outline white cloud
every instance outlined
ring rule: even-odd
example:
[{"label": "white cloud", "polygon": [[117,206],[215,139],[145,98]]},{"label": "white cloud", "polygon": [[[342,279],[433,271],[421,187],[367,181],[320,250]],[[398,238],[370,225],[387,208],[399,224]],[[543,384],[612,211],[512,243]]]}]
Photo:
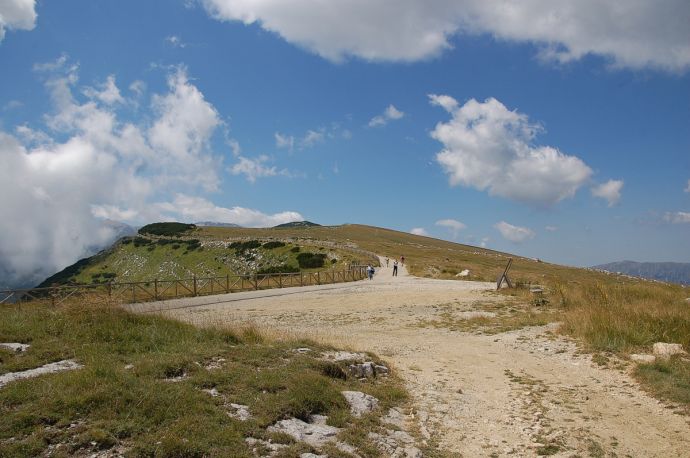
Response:
[{"label": "white cloud", "polygon": [[556,232],[558,229],[558,227],[550,225],[546,225],[544,229],[549,232]]},{"label": "white cloud", "polygon": [[295,141],[294,136],[290,136],[282,134],[276,131],[274,135],[277,148],[286,148],[290,152],[294,151],[294,147]]},{"label": "white cloud", "polygon": [[5,30],[32,30],[35,26],[36,19],[37,15],[35,11],[35,0],[4,0],[0,2],[0,43],[3,39],[5,34]]},{"label": "white cloud", "polygon": [[190,222],[201,221],[212,221],[237,224],[246,227],[269,227],[295,221],[302,221],[306,218],[297,212],[287,211],[274,214],[266,214],[256,210],[239,207],[226,208],[217,206],[204,198],[191,196],[183,194],[177,194],[172,202],[166,202],[155,204],[156,210],[160,212],[159,220],[174,219]]},{"label": "white cloud", "polygon": [[415,228],[412,228],[410,231],[411,234],[422,236],[429,236],[428,232],[423,228],[419,227]]},{"label": "white cloud", "polygon": [[135,95],[139,97],[143,95],[143,94],[146,90],[146,83],[140,80],[136,80],[129,85],[129,90],[133,92]]},{"label": "white cloud", "polygon": [[384,111],[381,115],[376,116],[369,121],[369,127],[378,127],[386,125],[389,121],[401,119],[406,114],[399,110],[393,105],[391,103]]},{"label": "white cloud", "polygon": [[637,69],[650,67],[675,72],[686,71],[690,66],[690,33],[687,25],[690,19],[690,6],[686,0],[583,0],[574,2],[570,0],[436,0],[428,2],[413,0],[355,0],[335,2],[317,2],[310,0],[272,0],[252,1],[230,0],[201,0],[211,17],[224,21],[240,21],[246,24],[256,24],[288,41],[334,62],[340,62],[352,56],[372,61],[415,61],[432,58],[453,47],[453,42],[467,36],[490,35],[499,40],[531,44],[537,47],[540,58],[557,62],[569,62],[590,55],[602,56],[615,66]]},{"label": "white cloud", "polygon": [[690,223],[690,212],[676,211],[678,212],[669,212],[665,213],[664,218],[665,221],[670,223],[677,224],[685,224]]},{"label": "white cloud", "polygon": [[165,41],[173,47],[178,48],[184,48],[188,45],[182,41],[177,35],[166,36]]},{"label": "white cloud", "polygon": [[323,130],[316,131],[312,130],[308,130],[304,137],[300,140],[300,146],[303,148],[307,148],[312,147],[318,143],[323,142],[325,137]]},{"label": "white cloud", "polygon": [[278,173],[275,166],[271,167],[267,167],[263,165],[269,160],[268,156],[262,155],[255,159],[252,159],[240,156],[239,161],[230,168],[230,172],[234,175],[244,174],[249,182],[254,183],[257,178],[264,177],[276,176]]},{"label": "white cloud", "polygon": [[467,227],[465,224],[459,221],[452,219],[444,219],[436,221],[435,225],[448,228],[452,233],[454,238],[457,238],[459,232]]},{"label": "white cloud", "polygon": [[494,195],[538,206],[549,206],[574,195],[579,188],[588,181],[592,171],[583,161],[576,157],[567,155],[550,146],[534,146],[532,142],[541,129],[539,125],[530,123],[526,115],[508,109],[498,100],[491,98],[482,103],[472,99],[460,107],[452,97],[430,95],[431,103],[445,108],[453,117],[449,122],[437,124],[430,136],[443,144],[444,149],[435,156],[448,176],[451,186],[461,185],[488,191],[490,195]]},{"label": "white cloud", "polygon": [[[113,228],[103,224],[103,218],[117,219],[136,224],[161,220],[162,216],[187,217],[213,206],[207,200],[197,200],[190,194],[217,187],[221,160],[213,154],[209,145],[212,136],[221,122],[216,110],[188,80],[183,69],[169,75],[167,92],[153,96],[150,111],[142,114],[137,122],[120,118],[128,104],[115,108],[107,98],[95,96],[91,99],[79,100],[84,88],[77,88],[78,67],[61,58],[54,62],[34,66],[46,76],[45,84],[56,110],[44,118],[48,131],[18,125],[15,136],[0,130],[0,156],[3,164],[0,168],[0,283],[4,286],[32,285],[110,242],[115,235]],[[258,211],[238,207],[224,210],[238,222],[253,225],[304,218],[293,212],[266,215]]]},{"label": "white cloud", "polygon": [[591,190],[593,196],[601,198],[607,201],[609,207],[611,207],[618,203],[621,197],[621,191],[624,184],[623,180],[610,180],[606,182],[593,187]]},{"label": "white cloud", "polygon": [[504,238],[512,242],[517,243],[521,243],[526,241],[535,237],[535,232],[530,229],[525,227],[515,226],[508,223],[504,221],[502,221],[494,225],[494,226],[501,234]]},{"label": "white cloud", "polygon": [[689,193],[690,193],[690,180],[689,178],[686,188],[685,187],[684,192]]},{"label": "white cloud", "polygon": [[91,87],[87,87],[82,91],[84,95],[92,99],[96,99],[106,104],[111,105],[119,103],[124,103],[124,99],[121,95],[119,90],[115,82],[115,77],[110,74],[99,89]]}]

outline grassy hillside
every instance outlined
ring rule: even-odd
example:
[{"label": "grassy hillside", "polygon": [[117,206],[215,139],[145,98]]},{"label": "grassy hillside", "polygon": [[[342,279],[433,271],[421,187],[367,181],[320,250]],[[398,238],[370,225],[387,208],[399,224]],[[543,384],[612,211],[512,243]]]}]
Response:
[{"label": "grassy hillside", "polygon": [[[21,370],[68,358],[77,360],[84,368],[10,383],[0,389],[0,457],[50,456],[59,457],[83,456],[204,457],[214,456],[255,457],[245,437],[285,444],[280,456],[293,457],[316,450],[285,435],[267,432],[267,427],[279,420],[295,417],[305,419],[314,414],[327,415],[329,425],[344,428],[341,436],[366,456],[381,456],[366,434],[381,428],[377,414],[404,403],[407,395],[396,377],[381,377],[360,381],[345,375],[346,363],[329,363],[320,359],[321,352],[329,349],[309,341],[280,341],[264,337],[253,329],[203,329],[155,316],[136,315],[105,305],[85,304],[58,308],[42,306],[6,307],[0,315],[0,342],[27,342],[32,346],[23,354],[0,349],[0,373]],[[351,415],[341,390],[361,390],[378,398],[382,405],[377,413],[360,418]],[[244,421],[233,416],[232,403],[245,405],[251,417]],[[309,347],[308,353],[294,350]]]},{"label": "grassy hillside", "polygon": [[245,275],[259,273],[297,272],[332,268],[345,270],[352,262],[361,258],[360,254],[344,249],[311,243],[285,243],[276,241],[251,239],[211,239],[207,237],[198,238],[205,231],[195,227],[174,236],[136,236],[122,239],[109,249],[90,258],[83,259],[45,280],[40,286],[49,286],[53,284],[146,281],[157,279],[166,279],[234,275]]}]

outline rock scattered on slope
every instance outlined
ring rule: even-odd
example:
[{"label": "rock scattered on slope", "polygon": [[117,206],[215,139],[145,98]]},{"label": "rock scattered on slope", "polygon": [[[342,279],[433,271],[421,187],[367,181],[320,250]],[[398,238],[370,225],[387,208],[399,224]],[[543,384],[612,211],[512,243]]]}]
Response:
[{"label": "rock scattered on slope", "polygon": [[658,357],[663,359],[667,359],[674,355],[681,355],[688,354],[684,350],[681,344],[669,343],[658,342],[653,345],[653,351],[654,355]]},{"label": "rock scattered on slope", "polygon": [[275,425],[270,426],[266,429],[270,432],[284,433],[292,437],[298,441],[302,441],[312,446],[319,447],[329,442],[335,441],[336,436],[341,430],[341,428],[330,426],[326,424],[327,417],[319,415],[312,415],[310,418],[310,424],[296,418],[278,421]]},{"label": "rock scattered on slope", "polygon": [[351,375],[357,378],[368,378],[373,377],[379,375],[385,375],[389,373],[389,369],[385,366],[381,365],[377,365],[370,361],[360,364],[352,364],[348,366],[348,370]]},{"label": "rock scattered on slope", "polygon": [[647,354],[631,354],[630,357],[631,360],[637,362],[648,364],[654,363],[656,359],[657,358],[653,355]]},{"label": "rock scattered on slope", "polygon": [[345,361],[366,361],[369,357],[364,353],[359,353],[343,351],[329,351],[327,352],[323,352],[322,355],[323,359],[336,362]]},{"label": "rock scattered on slope", "polygon": [[37,368],[18,372],[7,373],[0,376],[0,387],[2,387],[8,383],[18,380],[36,377],[42,375],[54,373],[69,370],[81,369],[83,366],[75,361],[71,360],[63,360],[56,362],[47,364]]},{"label": "rock scattered on slope", "polygon": [[357,391],[342,391],[342,393],[349,405],[351,414],[355,417],[360,417],[364,414],[371,412],[378,406],[379,400],[373,396]]},{"label": "rock scattered on slope", "polygon": [[29,344],[15,343],[0,343],[0,348],[4,348],[19,353],[26,351],[30,346]]}]

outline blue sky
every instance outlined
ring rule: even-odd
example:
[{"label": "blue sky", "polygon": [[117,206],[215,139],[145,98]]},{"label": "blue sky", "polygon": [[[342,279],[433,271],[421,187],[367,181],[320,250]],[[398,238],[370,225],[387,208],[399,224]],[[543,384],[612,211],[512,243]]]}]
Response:
[{"label": "blue sky", "polygon": [[271,0],[65,1],[7,0],[0,5],[0,213],[0,285],[32,280],[71,263],[112,238],[106,218],[138,225],[159,220],[220,221],[260,227],[303,218],[323,224],[363,223],[419,233],[573,265],[589,265],[623,259],[690,262],[690,6],[684,1],[553,1],[401,0],[324,2]]}]

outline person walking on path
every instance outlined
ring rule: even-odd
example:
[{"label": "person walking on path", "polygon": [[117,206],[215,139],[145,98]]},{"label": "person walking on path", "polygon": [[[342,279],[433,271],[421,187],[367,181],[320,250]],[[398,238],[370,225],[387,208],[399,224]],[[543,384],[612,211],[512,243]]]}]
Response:
[{"label": "person walking on path", "polygon": [[401,262],[400,261],[401,266],[404,266],[405,259],[404,254],[403,256],[401,256],[400,260]]},{"label": "person walking on path", "polygon": [[373,280],[374,270],[374,268],[370,265],[368,265],[366,269],[367,275],[369,279],[369,280]]},{"label": "person walking on path", "polygon": [[398,272],[398,262],[399,261],[395,260],[393,266],[393,276],[397,276]]},{"label": "person walking on path", "polygon": [[386,267],[389,267],[389,259],[387,256],[385,260],[386,264]]}]

